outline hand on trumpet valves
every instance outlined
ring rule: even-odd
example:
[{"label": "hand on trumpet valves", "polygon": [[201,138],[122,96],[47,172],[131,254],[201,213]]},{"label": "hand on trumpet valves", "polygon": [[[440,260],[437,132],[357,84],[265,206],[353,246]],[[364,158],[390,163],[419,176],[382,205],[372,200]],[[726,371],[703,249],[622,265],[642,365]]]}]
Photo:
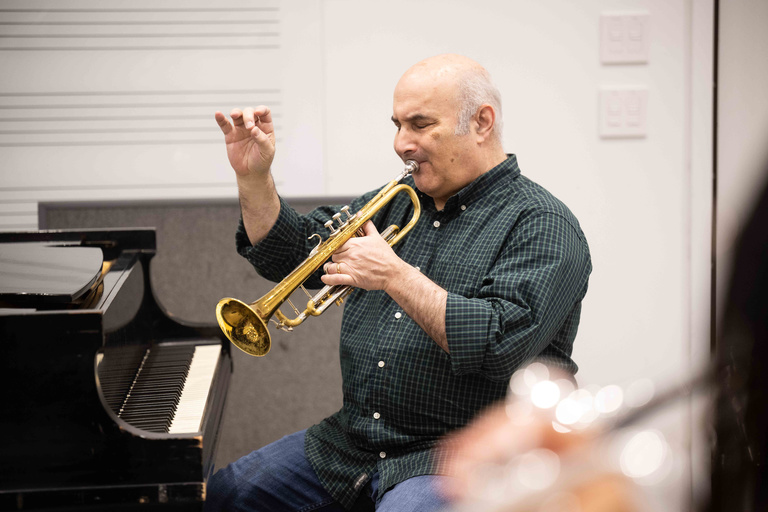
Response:
[{"label": "hand on trumpet valves", "polygon": [[324,265],[324,274],[321,280],[328,285],[350,285],[354,287],[369,290],[385,289],[389,281],[396,279],[400,266],[405,264],[395,253],[386,241],[381,236],[372,222],[368,221],[363,227],[365,236],[351,238],[332,256],[332,260]]},{"label": "hand on trumpet valves", "polygon": [[216,111],[215,119],[224,135],[229,161],[238,176],[242,178],[254,175],[261,177],[269,172],[275,152],[275,135],[271,112],[269,107],[263,105],[255,108],[235,109],[231,111],[229,120],[223,113]]}]

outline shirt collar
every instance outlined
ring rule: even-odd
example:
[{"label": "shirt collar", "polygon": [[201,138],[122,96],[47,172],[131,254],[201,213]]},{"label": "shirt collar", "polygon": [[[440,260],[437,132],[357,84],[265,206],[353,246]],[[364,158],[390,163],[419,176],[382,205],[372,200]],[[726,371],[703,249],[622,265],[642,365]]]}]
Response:
[{"label": "shirt collar", "polygon": [[[514,180],[520,175],[520,171],[515,154],[508,154],[506,159],[496,166],[481,175],[454,195],[448,199],[443,210],[446,212],[451,212],[463,205],[467,207],[479,198],[484,196],[499,188],[502,183],[508,180]],[[418,192],[423,201],[428,198],[424,193]],[[429,201],[433,206],[433,201]]]}]

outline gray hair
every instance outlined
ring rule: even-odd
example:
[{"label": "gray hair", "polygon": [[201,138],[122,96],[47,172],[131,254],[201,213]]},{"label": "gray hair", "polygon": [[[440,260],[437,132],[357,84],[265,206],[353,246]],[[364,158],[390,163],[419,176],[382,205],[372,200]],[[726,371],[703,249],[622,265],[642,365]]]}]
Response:
[{"label": "gray hair", "polygon": [[494,134],[500,144],[502,140],[502,128],[501,95],[486,71],[472,70],[464,73],[458,84],[459,104],[458,121],[455,131],[455,135],[465,135],[469,133],[471,119],[477,112],[481,105],[488,104],[492,106],[496,115],[494,129]]}]

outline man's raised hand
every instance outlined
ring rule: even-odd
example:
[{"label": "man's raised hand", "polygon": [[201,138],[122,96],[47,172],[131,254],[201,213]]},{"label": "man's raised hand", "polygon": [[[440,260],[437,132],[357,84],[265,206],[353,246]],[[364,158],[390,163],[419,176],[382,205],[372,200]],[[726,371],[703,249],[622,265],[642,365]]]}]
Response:
[{"label": "man's raised hand", "polygon": [[255,108],[235,109],[230,113],[231,120],[219,111],[215,112],[215,118],[225,137],[228,158],[232,167],[239,176],[244,178],[254,174],[261,177],[269,171],[275,152],[275,142],[274,127],[270,109],[263,105]]}]

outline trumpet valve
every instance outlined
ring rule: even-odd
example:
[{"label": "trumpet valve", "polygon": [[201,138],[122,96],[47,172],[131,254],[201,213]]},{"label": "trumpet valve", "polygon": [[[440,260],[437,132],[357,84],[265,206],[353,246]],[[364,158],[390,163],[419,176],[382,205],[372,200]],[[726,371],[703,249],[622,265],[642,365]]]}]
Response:
[{"label": "trumpet valve", "polygon": [[338,230],[335,226],[334,228],[334,224],[333,220],[328,220],[328,221],[324,223],[324,226],[329,229],[331,235],[336,235],[334,234],[338,233]]}]

